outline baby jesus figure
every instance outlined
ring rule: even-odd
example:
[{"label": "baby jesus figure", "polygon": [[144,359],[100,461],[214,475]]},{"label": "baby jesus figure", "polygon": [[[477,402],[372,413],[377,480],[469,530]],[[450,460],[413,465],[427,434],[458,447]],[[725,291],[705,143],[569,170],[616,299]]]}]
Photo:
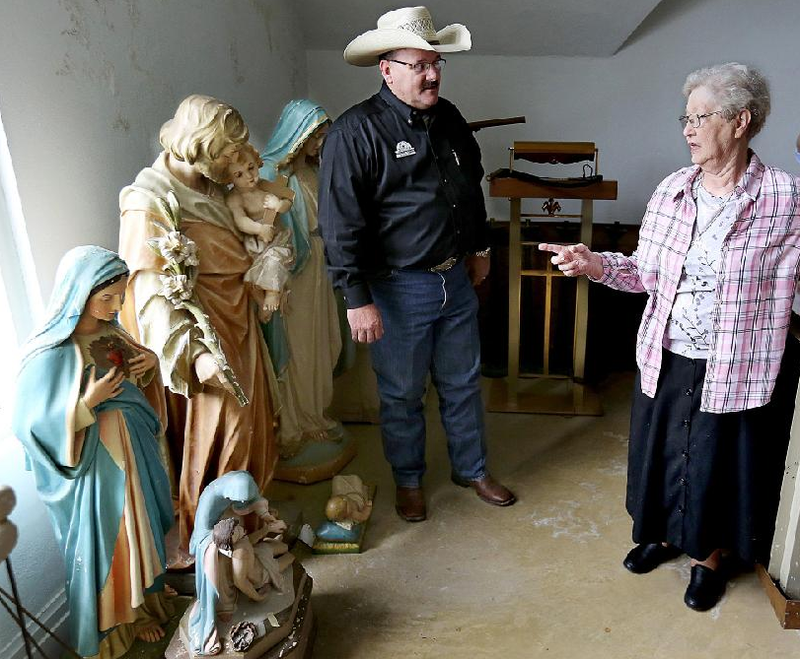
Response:
[{"label": "baby jesus figure", "polygon": [[351,528],[354,523],[365,522],[371,515],[373,503],[369,496],[369,490],[358,475],[337,475],[332,478],[332,496],[327,502],[325,511],[327,519],[349,529],[346,524]]},{"label": "baby jesus figure", "polygon": [[256,149],[248,143],[241,147],[237,155],[228,167],[228,175],[233,187],[226,196],[226,203],[232,213],[237,228],[245,235],[244,244],[253,259],[253,263],[243,279],[265,292],[262,320],[267,321],[274,311],[280,308],[294,261],[294,254],[290,232],[284,228],[277,216],[288,211],[294,199],[294,191],[287,186],[285,176],[274,182],[259,178],[259,169],[263,163]]},{"label": "baby jesus figure", "polygon": [[316,553],[345,553],[360,552],[366,523],[372,513],[373,505],[371,488],[364,484],[359,475],[335,475],[332,480],[332,495],[325,507],[326,520],[315,529],[316,539],[313,548]]}]

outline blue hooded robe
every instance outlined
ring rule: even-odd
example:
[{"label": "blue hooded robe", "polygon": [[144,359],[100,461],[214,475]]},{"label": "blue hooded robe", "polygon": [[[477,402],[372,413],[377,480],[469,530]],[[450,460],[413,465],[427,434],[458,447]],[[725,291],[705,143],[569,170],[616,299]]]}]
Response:
[{"label": "blue hooded robe", "polygon": [[[98,596],[108,583],[118,537],[126,532],[120,525],[126,505],[126,484],[141,491],[151,535],[138,549],[149,556],[158,555],[157,575],[164,571],[166,560],[164,535],[174,523],[169,480],[160,455],[158,438],[162,431],[160,419],[140,389],[128,380],[122,380],[122,393],[97,405],[93,411],[98,420],[106,412],[120,412],[129,438],[121,440],[136,465],[119,467],[105,446],[98,421],[79,431],[74,430],[76,405],[82,395],[88,368],[71,336],[95,287],[127,273],[127,265],[113,252],[93,245],[71,249],[63,258],[57,272],[56,283],[43,325],[23,347],[12,422],[13,432],[25,447],[27,467],[33,471],[38,492],[48,510],[66,566],[66,597],[69,608],[72,644],[82,656],[96,655],[101,641],[120,621],[105,630],[99,630]],[[163,588],[159,577],[144,585],[149,593]],[[101,378],[107,372],[98,366],[96,377]],[[121,603],[121,608],[131,607],[131,601]],[[115,329],[124,334],[115,321],[111,324]]]},{"label": "blue hooded robe", "polygon": [[227,473],[208,484],[200,496],[196,513],[194,529],[190,540],[189,551],[195,556],[195,580],[197,601],[190,614],[189,627],[190,651],[196,654],[205,654],[204,650],[216,629],[216,607],[220,596],[214,581],[216,577],[216,556],[209,558],[212,564],[207,574],[206,552],[213,541],[213,528],[227,508],[233,504],[240,508],[246,506],[261,498],[257,485],[251,475],[245,471],[235,471]]},{"label": "blue hooded robe", "polygon": [[[289,211],[281,215],[281,219],[292,235],[292,244],[295,254],[295,263],[291,270],[292,274],[298,273],[305,267],[310,250],[309,224],[304,196],[297,178],[286,171],[287,162],[302,148],[306,140],[320,127],[331,122],[330,118],[322,107],[307,99],[291,100],[284,108],[276,126],[261,156],[264,162],[259,173],[262,178],[274,181],[278,175],[288,175],[288,185],[295,193],[295,199]],[[289,350],[283,320],[280,312],[275,312],[269,322],[263,325],[264,333],[269,349],[276,375],[281,378],[288,362]]]}]

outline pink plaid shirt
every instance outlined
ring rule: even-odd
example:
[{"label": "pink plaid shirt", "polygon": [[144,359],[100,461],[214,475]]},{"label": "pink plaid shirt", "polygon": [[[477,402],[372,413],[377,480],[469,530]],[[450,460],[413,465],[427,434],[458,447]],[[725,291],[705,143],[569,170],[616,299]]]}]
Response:
[{"label": "pink plaid shirt", "polygon": [[[736,220],[723,242],[717,276],[716,299],[711,317],[712,333],[701,403],[701,411],[718,413],[738,411],[762,406],[769,402],[779,369],[787,335],[800,266],[800,186],[797,179],[784,171],[764,166],[752,151],[749,166],[735,188]],[[692,183],[699,173],[699,167],[693,166],[676,171],[661,182],[649,202],[642,222],[637,249],[630,257],[610,252],[602,252],[604,272],[600,282],[618,290],[647,293],[649,297],[638,332],[636,354],[643,394],[655,396],[661,365],[663,339],[692,235],[697,209],[692,194]]]}]

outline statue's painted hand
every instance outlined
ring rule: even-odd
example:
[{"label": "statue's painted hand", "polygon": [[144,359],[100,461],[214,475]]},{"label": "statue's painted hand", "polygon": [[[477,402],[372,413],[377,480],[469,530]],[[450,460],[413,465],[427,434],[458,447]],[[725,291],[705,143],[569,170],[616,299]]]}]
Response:
[{"label": "statue's painted hand", "polygon": [[281,291],[272,291],[270,290],[265,292],[263,307],[265,312],[273,312],[279,309],[281,300]]},{"label": "statue's painted hand", "polygon": [[347,309],[347,317],[351,330],[351,335],[354,342],[361,343],[372,343],[382,338],[384,331],[380,312],[374,303],[353,309]]},{"label": "statue's painted hand", "polygon": [[83,400],[89,409],[92,409],[99,404],[122,393],[121,383],[124,378],[124,373],[116,367],[112,367],[102,378],[96,380],[95,366],[91,364],[88,378],[83,396]]},{"label": "statue's painted hand", "polygon": [[158,365],[158,360],[154,353],[146,352],[141,352],[139,355],[129,360],[129,372],[134,378],[138,378]]},{"label": "statue's painted hand", "polygon": [[537,246],[540,251],[548,251],[556,254],[551,259],[552,264],[557,266],[559,270],[567,276],[572,277],[582,275],[587,275],[599,280],[603,274],[603,263],[600,255],[590,250],[585,244],[581,243],[570,245],[564,245],[541,243]]},{"label": "statue's painted hand", "polygon": [[222,388],[229,393],[234,394],[233,387],[224,376],[216,361],[210,353],[202,353],[196,359],[194,363],[195,371],[200,382],[215,387]]}]

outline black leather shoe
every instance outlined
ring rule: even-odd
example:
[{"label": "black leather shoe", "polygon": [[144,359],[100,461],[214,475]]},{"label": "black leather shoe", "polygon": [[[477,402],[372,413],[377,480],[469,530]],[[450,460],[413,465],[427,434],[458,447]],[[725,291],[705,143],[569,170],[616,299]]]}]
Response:
[{"label": "black leather shoe", "polygon": [[696,611],[706,611],[712,608],[718,603],[724,592],[726,581],[719,568],[715,570],[698,564],[691,567],[691,578],[684,597],[684,601],[687,606]]},{"label": "black leather shoe", "polygon": [[683,553],[681,549],[672,545],[664,547],[660,542],[636,545],[627,555],[623,562],[624,567],[633,573],[638,574],[648,573],[666,561],[676,558]]}]

